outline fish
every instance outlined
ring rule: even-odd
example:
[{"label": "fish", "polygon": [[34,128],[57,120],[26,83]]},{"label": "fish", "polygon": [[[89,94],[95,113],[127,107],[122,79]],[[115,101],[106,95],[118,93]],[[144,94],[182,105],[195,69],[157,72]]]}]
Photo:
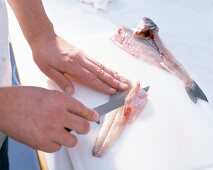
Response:
[{"label": "fish", "polygon": [[112,1],[113,0],[80,0],[80,2],[87,3],[88,4],[92,4],[93,5],[95,9],[100,9],[107,10],[108,3]]},{"label": "fish", "polygon": [[97,157],[101,157],[109,150],[113,143],[117,140],[124,130],[127,124],[131,124],[142,111],[147,102],[147,96],[148,96],[145,90],[141,87],[140,82],[137,82],[136,84],[125,97],[125,102],[123,106],[109,113],[105,116],[103,124],[99,133],[96,139],[95,145],[94,146],[92,150],[93,156]]},{"label": "fish", "polygon": [[150,19],[145,16],[139,23],[136,28],[133,30],[126,27],[122,27],[118,28],[117,32],[112,36],[112,41],[117,45],[136,58],[142,60],[155,66],[172,74],[177,76],[183,83],[186,91],[192,102],[197,103],[197,100],[200,99],[208,102],[207,97],[195,81],[191,78],[189,74],[184,67],[174,56],[166,47],[163,43],[158,33],[159,29],[157,25]]}]

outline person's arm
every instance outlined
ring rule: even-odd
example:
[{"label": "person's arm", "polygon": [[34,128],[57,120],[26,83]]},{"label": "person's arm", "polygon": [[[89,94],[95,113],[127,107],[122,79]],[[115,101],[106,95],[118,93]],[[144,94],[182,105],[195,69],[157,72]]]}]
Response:
[{"label": "person's arm", "polygon": [[115,93],[118,90],[126,90],[128,87],[126,79],[120,76],[115,72],[94,60],[90,58],[80,50],[75,47],[64,40],[55,34],[54,29],[52,24],[49,20],[44,10],[41,0],[7,0],[15,13],[24,34],[32,50],[34,59],[39,68],[49,77],[57,83],[63,90],[69,94],[73,93],[74,89],[73,85],[71,81],[68,77],[70,76],[75,78],[79,80],[89,86],[103,92],[111,94]]},{"label": "person's arm", "polygon": [[42,37],[47,38],[47,36],[56,36],[54,30],[54,28],[52,24],[48,18],[44,10],[41,0],[7,0],[10,5],[17,18],[21,28],[25,36],[25,37],[30,45],[31,46],[36,39],[41,39]]}]

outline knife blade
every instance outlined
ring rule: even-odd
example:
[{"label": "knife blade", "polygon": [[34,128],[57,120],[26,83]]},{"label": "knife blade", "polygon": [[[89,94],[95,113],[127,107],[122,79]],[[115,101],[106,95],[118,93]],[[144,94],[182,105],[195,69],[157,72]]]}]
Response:
[{"label": "knife blade", "polygon": [[[92,109],[94,110],[98,113],[100,117],[99,121],[95,122],[98,124],[102,123],[103,119],[102,119],[105,114],[110,112],[111,111],[112,111],[124,105],[125,101],[125,97],[131,89],[131,88],[130,86],[129,90],[121,92],[117,92],[117,93],[111,96],[109,102],[106,103],[101,105],[94,108]],[[148,92],[148,91],[150,87],[151,86],[148,86],[142,89],[147,92]],[[69,132],[73,131],[68,128],[64,128]]]},{"label": "knife blade", "polygon": [[[94,108],[92,109],[94,110],[99,114],[100,118],[105,115],[105,114],[118,108],[124,105],[125,101],[125,98],[126,94],[131,90],[127,90],[129,91],[118,92],[110,97],[110,98],[109,102],[106,103],[101,105]],[[148,86],[144,88],[142,89],[147,92],[149,90],[149,86]]]}]

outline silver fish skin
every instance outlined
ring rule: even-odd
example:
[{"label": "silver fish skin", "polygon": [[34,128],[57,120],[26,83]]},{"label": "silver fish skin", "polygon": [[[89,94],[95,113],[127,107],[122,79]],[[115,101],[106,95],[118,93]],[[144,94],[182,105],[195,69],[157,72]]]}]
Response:
[{"label": "silver fish skin", "polygon": [[104,155],[111,146],[119,137],[124,130],[127,124],[133,122],[136,117],[140,114],[144,107],[147,101],[147,94],[141,87],[139,81],[131,90],[126,97],[124,106],[113,111],[107,114],[104,120],[103,126],[102,127],[97,138],[94,146],[92,151],[93,155],[93,156],[100,157]]},{"label": "silver fish skin", "polygon": [[205,94],[197,84],[190,76],[186,70],[183,66],[172,54],[165,46],[161,40],[158,33],[159,29],[155,23],[151,19],[147,18],[143,18],[139,23],[135,31],[128,28],[124,27],[119,28],[116,34],[112,37],[112,41],[117,45],[138,59],[141,59],[171,73],[175,75],[181,80],[183,81],[186,90],[191,100],[195,103],[197,103],[197,99],[199,98],[207,102],[209,102]]}]

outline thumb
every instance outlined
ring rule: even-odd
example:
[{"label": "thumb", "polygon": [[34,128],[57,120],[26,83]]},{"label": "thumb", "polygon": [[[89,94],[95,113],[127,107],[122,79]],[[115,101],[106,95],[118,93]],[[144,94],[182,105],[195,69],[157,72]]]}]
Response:
[{"label": "thumb", "polygon": [[62,73],[53,68],[52,68],[49,73],[48,75],[50,79],[51,78],[56,84],[57,82],[57,84],[66,94],[71,95],[74,93],[74,87],[72,82]]}]

